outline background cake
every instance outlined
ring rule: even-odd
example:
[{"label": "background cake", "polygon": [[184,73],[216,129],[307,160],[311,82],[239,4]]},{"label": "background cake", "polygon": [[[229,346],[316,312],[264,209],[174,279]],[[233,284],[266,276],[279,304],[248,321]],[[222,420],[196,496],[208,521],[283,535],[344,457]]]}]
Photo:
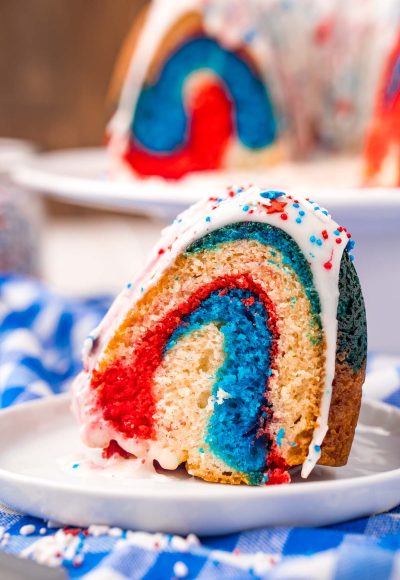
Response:
[{"label": "background cake", "polygon": [[388,181],[400,186],[400,27],[398,36],[384,66],[376,99],[373,118],[370,125],[365,145],[365,153],[366,165],[365,176],[367,181],[377,182],[382,181]]},{"label": "background cake", "polygon": [[166,229],[143,274],[121,293],[100,325],[85,342],[85,369],[77,379],[74,388],[74,408],[82,427],[83,441],[90,447],[102,448],[105,455],[133,456],[152,469],[154,460],[165,469],[174,469],[184,462],[189,473],[210,481],[253,484],[287,482],[289,478],[288,468],[300,464],[306,477],[317,463],[336,466],[346,463],[357,422],[366,362],[366,325],[363,298],[350,253],[353,243],[349,234],[332,220],[327,211],[312,201],[254,187],[232,189],[220,196],[213,196],[185,211]]},{"label": "background cake", "polygon": [[178,178],[189,172],[233,166],[266,164],[278,155],[278,117],[273,107],[266,81],[267,72],[265,46],[254,47],[249,40],[238,35],[228,39],[230,24],[225,37],[221,38],[219,23],[215,29],[214,20],[209,18],[208,5],[201,0],[177,0],[172,3],[164,0],[155,0],[134,28],[124,50],[121,67],[125,69],[128,55],[132,58],[123,87],[119,106],[109,128],[111,150],[124,166],[132,169],[140,175],[159,175],[171,178]]},{"label": "background cake", "polygon": [[373,105],[389,82],[392,95],[396,76],[396,40],[400,26],[400,9],[396,0],[357,0],[351,3],[340,0],[302,0],[294,3],[283,0],[177,0],[153,0],[131,31],[116,69],[112,92],[119,95],[119,104],[108,128],[109,145],[115,175],[161,176],[176,179],[192,172],[225,168],[265,168],[285,158],[305,157],[320,150],[361,154],[367,130],[372,121],[367,144],[367,180],[374,172],[371,151],[377,156],[379,135],[385,134],[392,143],[397,142],[386,126],[399,116],[396,106],[386,107],[376,105],[373,120]]}]

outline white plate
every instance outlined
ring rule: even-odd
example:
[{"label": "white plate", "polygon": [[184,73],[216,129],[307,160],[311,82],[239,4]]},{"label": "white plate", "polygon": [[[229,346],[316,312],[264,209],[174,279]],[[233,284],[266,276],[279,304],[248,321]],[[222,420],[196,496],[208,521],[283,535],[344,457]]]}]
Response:
[{"label": "white plate", "polygon": [[21,164],[13,173],[14,179],[20,184],[30,189],[64,201],[101,208],[144,213],[171,218],[192,203],[214,191],[221,186],[253,182],[267,188],[289,188],[295,192],[307,192],[310,196],[315,195],[319,203],[328,207],[337,218],[337,212],[345,208],[347,216],[350,208],[357,208],[358,214],[364,207],[369,215],[379,200],[379,213],[392,214],[394,208],[400,216],[400,189],[357,189],[360,172],[360,160],[356,158],[338,157],[333,160],[324,158],[311,162],[281,164],[263,171],[226,172],[222,171],[197,173],[178,181],[169,181],[155,177],[145,179],[115,180],[110,177],[109,162],[106,149],[77,149],[41,154]]},{"label": "white plate", "polygon": [[103,476],[101,469],[83,476],[60,469],[60,458],[70,457],[82,451],[78,436],[78,429],[69,411],[69,399],[64,395],[26,404],[0,413],[0,501],[13,508],[33,515],[79,526],[101,523],[125,528],[176,533],[217,534],[264,526],[314,526],[330,524],[388,510],[400,503],[400,411],[387,405],[373,402],[364,402],[350,460],[347,466],[340,468],[317,467],[308,481],[301,481],[297,475],[293,484],[267,487],[234,486],[206,483],[179,472],[160,479],[132,479]]},{"label": "white plate", "polygon": [[16,164],[28,160],[34,153],[35,149],[32,143],[16,139],[6,138],[0,138],[0,173],[8,173],[13,169]]}]

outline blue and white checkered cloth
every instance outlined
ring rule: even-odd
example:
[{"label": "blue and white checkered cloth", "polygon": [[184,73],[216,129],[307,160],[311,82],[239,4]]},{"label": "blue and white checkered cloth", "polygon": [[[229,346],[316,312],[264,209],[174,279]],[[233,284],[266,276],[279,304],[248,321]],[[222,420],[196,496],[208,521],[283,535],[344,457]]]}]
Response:
[{"label": "blue and white checkered cloth", "polygon": [[[59,529],[57,525],[19,514],[0,506],[0,549],[45,563],[64,566],[70,577],[91,580],[105,580],[189,578],[204,579],[245,579],[264,578],[274,580],[370,579],[379,580],[400,578],[400,506],[388,513],[317,529],[297,528],[269,528],[213,538],[180,537],[123,530],[94,525],[88,529]],[[62,299],[37,282],[14,277],[0,278],[0,406],[5,407],[32,399],[64,391],[80,367],[80,350],[83,339],[91,328],[96,325],[109,305],[110,299],[106,297],[90,300]],[[365,394],[400,406],[400,358],[370,354]]]}]

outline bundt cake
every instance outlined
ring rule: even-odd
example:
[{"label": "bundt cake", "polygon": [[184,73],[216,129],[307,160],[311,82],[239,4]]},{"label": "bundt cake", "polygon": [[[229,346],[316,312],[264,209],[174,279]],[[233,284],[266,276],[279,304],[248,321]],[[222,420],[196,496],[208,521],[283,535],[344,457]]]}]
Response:
[{"label": "bundt cake", "polygon": [[133,25],[116,66],[111,92],[118,105],[107,130],[112,174],[116,178],[159,176],[175,180],[193,172],[233,168],[242,171],[265,168],[285,159],[311,158],[316,151],[357,156],[360,177],[362,173],[362,152],[365,139],[365,181],[382,183],[380,176],[383,160],[394,150],[395,168],[387,182],[394,184],[399,172],[398,149],[398,41],[400,13],[398,0],[355,0],[351,3],[340,0],[245,0],[152,0]]},{"label": "bundt cake", "polygon": [[354,245],[349,233],[334,222],[326,210],[310,200],[252,186],[232,188],[220,195],[210,197],[185,211],[165,230],[143,273],[123,290],[98,328],[85,341],[84,369],[74,384],[73,406],[81,426],[83,442],[88,446],[103,449],[103,454],[133,457],[151,468],[155,462],[170,471],[184,463],[188,473],[212,482],[258,484],[288,482],[290,467],[302,465],[302,475],[306,478],[316,464],[339,466],[347,462],[358,417],[366,362],[366,320],[362,294],[350,251]]}]

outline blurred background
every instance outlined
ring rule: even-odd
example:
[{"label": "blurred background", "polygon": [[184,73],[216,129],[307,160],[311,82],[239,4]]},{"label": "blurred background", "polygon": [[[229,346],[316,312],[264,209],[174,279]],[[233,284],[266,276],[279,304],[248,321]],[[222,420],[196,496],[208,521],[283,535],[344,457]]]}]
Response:
[{"label": "blurred background", "polygon": [[28,0],[2,0],[0,4],[0,135],[31,140],[40,147],[48,149],[99,145],[103,142],[105,125],[112,111],[107,106],[107,95],[114,65],[123,40],[139,10],[145,4],[144,0],[62,0]]},{"label": "blurred background", "polygon": [[[40,150],[49,150],[98,146],[104,143],[105,127],[113,111],[108,98],[113,69],[124,39],[138,13],[146,2],[142,0],[52,0],[2,0],[0,4],[0,137],[28,140]],[[14,269],[35,274],[61,292],[77,295],[118,291],[133,270],[141,265],[148,250],[157,238],[162,224],[158,219],[149,219],[75,206],[19,192],[18,197],[29,225],[33,220],[33,229],[27,238],[26,223],[23,237],[17,232],[19,249],[3,241],[0,251],[1,270],[7,269],[14,257]],[[3,211],[10,212],[10,196],[3,187]],[[11,186],[13,203],[17,201],[15,186]]]}]

